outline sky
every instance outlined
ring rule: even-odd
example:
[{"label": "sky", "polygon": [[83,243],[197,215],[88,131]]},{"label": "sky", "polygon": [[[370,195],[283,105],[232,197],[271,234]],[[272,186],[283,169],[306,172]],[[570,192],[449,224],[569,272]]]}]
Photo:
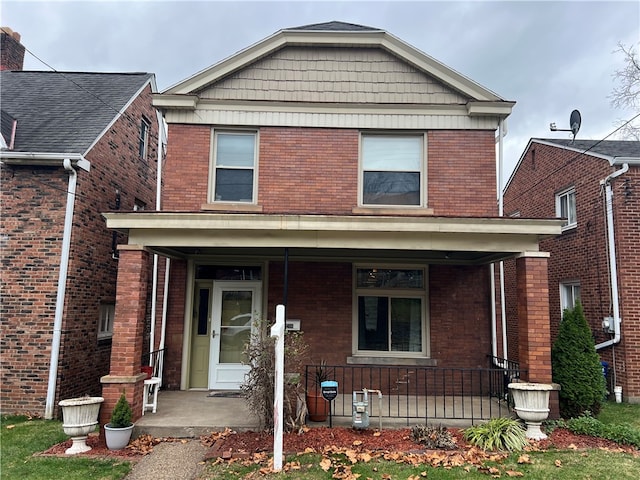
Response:
[{"label": "sky", "polygon": [[630,119],[639,112],[612,108],[610,96],[616,84],[615,71],[624,68],[624,55],[617,51],[619,42],[640,49],[640,2],[634,1],[407,1],[242,1],[229,2],[209,0],[190,1],[142,0],[117,1],[1,0],[0,5],[0,25],[18,32],[26,49],[24,70],[90,71],[95,72],[150,72],[155,74],[159,92],[285,28],[331,21],[341,21],[383,29],[516,105],[507,121],[507,135],[504,140],[503,185],[508,179],[531,137],[571,138],[570,132],[550,132],[549,123],[568,129],[571,110],[581,111],[582,123],[577,139],[619,139],[614,132],[621,121]]}]

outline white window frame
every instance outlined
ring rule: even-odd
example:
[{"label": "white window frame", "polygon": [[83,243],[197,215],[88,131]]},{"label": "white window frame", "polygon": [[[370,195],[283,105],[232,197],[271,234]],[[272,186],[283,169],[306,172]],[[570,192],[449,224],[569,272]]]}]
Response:
[{"label": "white window frame", "polygon": [[574,309],[576,300],[580,300],[581,296],[581,286],[579,281],[572,280],[574,281],[567,281],[559,283],[560,297],[560,305],[561,319],[565,309]]},{"label": "white window frame", "polygon": [[[366,264],[353,264],[353,296],[352,303],[353,307],[352,322],[352,351],[354,356],[409,358],[430,358],[430,325],[428,311],[428,269],[426,265]],[[358,309],[359,305],[358,296],[378,296],[392,298],[420,298],[422,310],[421,334],[422,347],[420,352],[399,351],[359,350],[359,314]],[[357,281],[357,270],[362,269],[372,269],[373,267],[382,270],[389,269],[394,270],[422,270],[424,283],[423,288],[419,289],[369,288],[358,288]]]},{"label": "white window frame", "polygon": [[[555,197],[556,209],[556,216],[559,218],[564,218],[562,211],[562,207],[563,203],[566,203],[567,214],[568,214],[566,222],[562,227],[562,231],[570,229],[576,228],[577,224],[577,214],[576,191],[574,186],[557,193]],[[571,209],[571,197],[573,197],[573,209]]]},{"label": "white window frame", "polygon": [[99,307],[98,332],[98,340],[110,338],[113,336],[113,331],[115,312],[115,303],[101,303]]},{"label": "white window frame", "polygon": [[149,135],[150,127],[150,123],[147,119],[143,117],[140,124],[140,128],[138,142],[139,140],[138,148],[139,158],[144,161],[147,161],[148,151]]},{"label": "white window frame", "polygon": [[[383,208],[414,209],[426,207],[427,193],[427,183],[426,179],[427,175],[427,137],[425,132],[401,132],[397,133],[381,132],[360,132],[359,148],[358,185],[358,203],[359,207],[370,208]],[[419,180],[420,196],[418,205],[392,204],[372,204],[364,202],[364,175],[365,171],[364,166],[364,150],[363,145],[365,137],[396,138],[406,138],[410,137],[414,138],[419,137],[421,140],[421,155],[419,171]]]},{"label": "white window frame", "polygon": [[[256,130],[240,130],[218,129],[212,129],[211,141],[209,190],[209,195],[208,202],[219,204],[232,204],[253,205],[257,205],[258,179],[258,162],[259,132]],[[252,167],[223,167],[227,169],[232,169],[253,170],[253,176],[252,197],[251,201],[242,201],[216,200],[216,191],[217,155],[217,140],[219,135],[252,135],[254,138],[254,158]]]}]

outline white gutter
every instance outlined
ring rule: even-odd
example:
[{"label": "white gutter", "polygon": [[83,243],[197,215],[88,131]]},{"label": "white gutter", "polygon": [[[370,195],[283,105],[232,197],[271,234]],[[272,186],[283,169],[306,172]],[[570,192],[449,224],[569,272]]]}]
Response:
[{"label": "white gutter", "polygon": [[[61,341],[62,325],[70,251],[70,247],[77,179],[77,174],[72,165],[71,159],[64,157],[63,164],[64,168],[69,172],[69,180],[61,253],[54,322],[50,364],[47,393],[45,409],[45,419],[52,419],[55,399],[57,381],[59,354]],[[83,159],[77,160],[77,165],[88,171],[90,167],[89,162]]]},{"label": "white gutter", "polygon": [[620,325],[622,320],[620,316],[619,291],[617,276],[617,266],[615,240],[613,209],[613,194],[611,186],[611,181],[615,178],[627,172],[630,166],[626,163],[621,168],[604,179],[600,181],[600,185],[605,187],[605,198],[607,222],[607,238],[609,257],[609,265],[612,305],[614,337],[609,340],[596,345],[596,351],[618,343],[621,339]]}]

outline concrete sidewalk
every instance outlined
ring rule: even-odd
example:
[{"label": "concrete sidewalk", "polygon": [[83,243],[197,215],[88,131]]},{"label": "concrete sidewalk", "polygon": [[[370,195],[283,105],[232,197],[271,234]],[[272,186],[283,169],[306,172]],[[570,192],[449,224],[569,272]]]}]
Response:
[{"label": "concrete sidewalk", "polygon": [[202,445],[199,439],[195,439],[184,442],[167,442],[156,445],[151,453],[142,458],[138,463],[134,464],[132,471],[126,476],[124,480],[190,480],[199,478],[204,468],[204,457],[208,449]]}]

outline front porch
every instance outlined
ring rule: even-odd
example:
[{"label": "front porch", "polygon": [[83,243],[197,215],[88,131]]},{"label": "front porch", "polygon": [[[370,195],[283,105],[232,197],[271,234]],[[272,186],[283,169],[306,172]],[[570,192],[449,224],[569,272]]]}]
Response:
[{"label": "front porch", "polygon": [[[160,391],[158,398],[158,408],[156,414],[148,412],[136,421],[134,435],[149,434],[155,437],[194,438],[216,431],[222,431],[228,427],[235,431],[258,430],[258,421],[248,410],[244,398],[240,397],[211,396],[208,391]],[[451,427],[465,428],[473,423],[495,417],[510,416],[511,412],[506,403],[494,397],[484,396],[422,396],[404,397],[393,395],[382,398],[382,429],[399,428],[426,423]],[[351,395],[341,394],[333,402],[335,412],[332,419],[332,426],[351,426]],[[371,394],[370,399],[371,413],[370,428],[378,428],[378,399],[376,394]],[[306,422],[309,427],[329,426],[329,418],[324,422]],[[424,412],[426,416],[415,416],[416,412]]]}]

